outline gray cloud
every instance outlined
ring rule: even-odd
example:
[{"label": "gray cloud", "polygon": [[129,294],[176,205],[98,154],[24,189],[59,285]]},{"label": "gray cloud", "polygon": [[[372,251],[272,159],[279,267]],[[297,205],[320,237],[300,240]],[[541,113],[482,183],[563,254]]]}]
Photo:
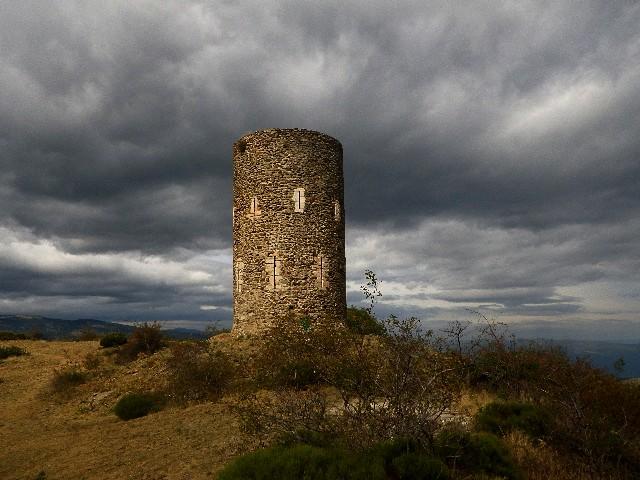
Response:
[{"label": "gray cloud", "polygon": [[[0,263],[0,306],[6,311],[60,313],[117,318],[144,316],[170,320],[229,317],[230,291],[228,252],[230,246],[231,144],[245,131],[268,127],[301,127],[326,131],[343,141],[345,157],[350,300],[355,303],[362,270],[373,267],[388,286],[383,309],[446,319],[472,305],[518,321],[541,317],[637,320],[639,267],[640,155],[640,7],[629,2],[556,2],[548,5],[515,3],[459,4],[364,2],[134,2],[62,2],[10,2],[0,7],[0,224],[4,233]],[[153,258],[154,263],[197,270],[212,277],[186,286],[170,268],[164,283],[144,276],[132,278],[123,267],[136,258]],[[81,270],[47,270],[50,257],[82,265]],[[23,252],[42,251],[37,262]],[[97,260],[113,264],[107,273]],[[202,305],[217,305],[219,310],[201,310]]]}]

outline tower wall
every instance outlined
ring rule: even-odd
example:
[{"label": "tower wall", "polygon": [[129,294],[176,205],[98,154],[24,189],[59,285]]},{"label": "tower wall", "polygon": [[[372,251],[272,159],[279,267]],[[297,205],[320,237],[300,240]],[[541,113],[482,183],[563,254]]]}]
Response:
[{"label": "tower wall", "polygon": [[342,145],[335,139],[319,132],[297,129],[269,129],[250,133],[240,138],[233,146],[233,260],[234,320],[233,331],[234,335],[257,334],[269,327],[275,319],[303,315],[316,319],[343,320],[346,314],[344,192]]}]

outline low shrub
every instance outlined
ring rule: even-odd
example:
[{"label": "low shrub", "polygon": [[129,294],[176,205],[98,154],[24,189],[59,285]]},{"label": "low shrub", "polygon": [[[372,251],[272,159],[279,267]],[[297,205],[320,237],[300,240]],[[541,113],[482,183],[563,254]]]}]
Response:
[{"label": "low shrub", "polygon": [[[332,342],[323,325],[310,325],[305,318],[290,317],[275,322],[267,334],[255,360],[256,378],[258,385],[269,387],[291,387],[299,389],[322,383],[319,358],[320,353],[331,352]],[[317,347],[323,342],[323,352]]]},{"label": "low shrub", "polygon": [[254,452],[238,458],[226,467],[218,476],[218,480],[256,480],[261,479],[298,480],[300,479],[313,480],[343,479],[348,480],[386,480],[387,476],[381,460],[364,454],[352,453],[343,450],[329,449],[304,445],[297,445],[289,447],[274,447]]},{"label": "low shrub", "polygon": [[0,359],[5,359],[14,356],[20,356],[28,354],[25,349],[15,346],[2,346],[0,349]]},{"label": "low shrub", "polygon": [[161,399],[158,394],[148,393],[129,393],[120,398],[114,407],[114,412],[121,420],[128,420],[142,417],[152,412],[159,410],[161,406]]},{"label": "low shrub", "polygon": [[369,309],[352,306],[347,308],[346,320],[345,322],[348,329],[355,333],[365,335],[384,335],[386,331],[384,324],[376,319]]},{"label": "low shrub", "polygon": [[502,436],[514,430],[518,430],[528,435],[532,438],[541,438],[545,437],[550,433],[552,426],[552,418],[548,411],[540,406],[527,403],[511,401],[489,403],[477,413],[475,420],[476,430],[485,431]]},{"label": "low shrub", "polygon": [[465,449],[463,457],[465,465],[469,468],[474,470],[496,475],[509,479],[520,479],[521,477],[508,449],[498,437],[490,433],[484,432],[472,433],[469,438],[469,442]]},{"label": "low shrub", "polygon": [[110,348],[123,345],[127,343],[127,337],[125,334],[118,332],[112,332],[114,333],[109,333],[103,336],[100,340],[100,346],[104,348]]},{"label": "low shrub", "polygon": [[83,362],[83,366],[88,370],[93,370],[97,369],[100,365],[102,361],[101,357],[97,353],[90,352],[85,355]]},{"label": "low shrub", "polygon": [[206,342],[180,342],[170,345],[171,355],[167,362],[170,375],[169,392],[174,399],[181,401],[213,399],[221,395],[233,381],[235,373],[234,365],[228,355],[221,351],[212,349]]},{"label": "low shrub", "polygon": [[52,389],[58,393],[64,393],[77,386],[86,382],[87,374],[79,369],[77,366],[69,366],[55,371],[51,383]]},{"label": "low shrub", "polygon": [[17,340],[24,340],[28,338],[26,334],[22,333],[18,333],[7,331],[0,331],[0,341]]},{"label": "low shrub", "polygon": [[80,341],[92,341],[99,340],[100,336],[96,331],[89,327],[85,327],[80,330],[77,335],[77,340]]},{"label": "low shrub", "polygon": [[461,468],[467,471],[496,475],[503,478],[516,480],[520,478],[520,474],[513,459],[510,454],[508,449],[499,437],[487,432],[471,433],[458,426],[451,426],[440,431],[435,440],[434,449],[437,455],[454,468]]},{"label": "low shrub", "polygon": [[126,343],[122,345],[118,351],[118,361],[125,362],[135,360],[139,354],[153,354],[165,346],[164,336],[158,323],[145,323],[137,326],[128,338]]},{"label": "low shrub", "polygon": [[392,463],[394,472],[399,480],[448,480],[450,476],[447,466],[439,459],[417,453],[407,453],[395,458]]}]

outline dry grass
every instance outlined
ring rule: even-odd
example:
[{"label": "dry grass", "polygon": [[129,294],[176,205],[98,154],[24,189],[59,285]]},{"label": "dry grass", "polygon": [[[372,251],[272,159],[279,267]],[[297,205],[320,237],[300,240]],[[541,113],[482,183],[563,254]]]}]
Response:
[{"label": "dry grass", "polygon": [[[166,383],[165,350],[125,365],[116,365],[101,352],[97,341],[73,342],[11,341],[31,352],[29,356],[10,358],[0,364],[0,479],[33,480],[41,471],[45,471],[47,480],[66,479],[197,479],[212,478],[234,456],[249,447],[239,433],[237,424],[221,403],[204,403],[184,408],[169,408],[142,418],[123,423],[110,411],[118,398],[128,391],[145,391],[161,389]],[[52,396],[50,384],[55,371],[70,365],[83,365],[87,355],[102,355],[98,366],[88,373],[86,383],[76,386],[69,397]]]},{"label": "dry grass", "polygon": [[592,480],[617,477],[604,477],[591,473],[588,467],[579,461],[571,461],[565,456],[561,457],[551,447],[540,441],[534,442],[521,432],[514,431],[505,436],[505,442],[510,449],[518,465],[527,473],[527,480]]}]

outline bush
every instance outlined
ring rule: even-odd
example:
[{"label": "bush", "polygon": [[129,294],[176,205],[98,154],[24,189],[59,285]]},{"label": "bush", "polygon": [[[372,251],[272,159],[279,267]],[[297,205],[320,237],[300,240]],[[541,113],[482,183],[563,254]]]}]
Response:
[{"label": "bush", "polygon": [[89,327],[85,327],[80,330],[80,332],[78,332],[77,337],[78,341],[94,341],[100,339],[100,335],[93,329]]},{"label": "bush", "polygon": [[88,370],[94,370],[98,368],[100,366],[101,362],[101,358],[98,354],[91,352],[86,354],[83,362],[83,366]]},{"label": "bush", "polygon": [[497,475],[509,479],[519,479],[520,475],[512,458],[507,448],[498,437],[488,432],[470,433],[458,426],[451,426],[440,431],[436,438],[434,448],[437,455],[455,468],[462,468],[469,471]]},{"label": "bush", "polygon": [[220,396],[233,381],[235,373],[234,366],[228,355],[218,350],[213,350],[208,344],[201,342],[180,342],[171,345],[171,356],[167,362],[170,375],[169,391],[174,398],[181,401],[212,399]]},{"label": "bush", "polygon": [[[543,428],[548,430],[548,441],[561,451],[579,455],[596,471],[601,472],[613,467],[640,474],[640,408],[640,389],[620,381],[613,376],[594,367],[585,359],[572,360],[562,351],[556,348],[533,344],[525,346],[506,345],[503,341],[494,341],[478,351],[472,360],[471,385],[484,386],[497,392],[504,398],[518,400],[525,398],[547,411],[553,411],[553,421],[545,421],[544,414],[530,413],[538,418],[521,418],[530,414],[525,412],[509,418],[487,419],[489,423],[496,421],[504,428],[517,428],[504,424],[510,422],[539,424],[517,427],[522,428]],[[493,410],[490,415],[494,417],[499,413]],[[494,425],[485,427],[492,429],[499,428]]]},{"label": "bush", "polygon": [[12,356],[20,356],[28,354],[25,349],[15,346],[2,346],[0,349],[0,359],[4,359],[8,358]]},{"label": "bush", "polygon": [[53,390],[58,393],[62,393],[67,392],[78,385],[85,383],[87,377],[86,373],[82,371],[75,366],[71,366],[62,369],[56,370],[51,383]]},{"label": "bush", "polygon": [[450,476],[448,468],[441,460],[417,453],[407,453],[395,458],[392,463],[393,464],[394,472],[399,480],[448,480]]},{"label": "bush", "polygon": [[475,419],[476,429],[485,431],[502,436],[514,430],[518,430],[528,435],[532,438],[542,438],[548,435],[552,427],[552,419],[547,409],[531,404],[513,401],[495,402],[487,405],[478,412]]},{"label": "bush", "polygon": [[373,458],[366,455],[351,453],[341,450],[326,449],[307,445],[297,445],[289,447],[275,447],[251,453],[238,458],[225,468],[218,476],[219,480],[254,480],[262,479],[297,480],[324,480],[333,479],[356,480],[385,480],[387,476],[379,458]]},{"label": "bush", "polygon": [[156,323],[151,324],[145,323],[137,326],[128,338],[126,343],[119,348],[118,353],[118,359],[123,362],[131,361],[137,358],[140,353],[149,355],[156,352],[165,346],[164,339],[160,325]]},{"label": "bush", "polygon": [[127,337],[125,334],[118,332],[112,332],[114,333],[109,333],[103,336],[100,340],[100,346],[104,348],[110,348],[123,345],[127,343]]},{"label": "bush", "polygon": [[160,409],[161,403],[158,395],[149,393],[129,393],[120,398],[114,407],[114,412],[121,420],[128,420],[142,417],[152,412]]},{"label": "bush", "polygon": [[[257,361],[258,380],[270,387],[304,389],[313,395],[287,390],[278,403],[255,402],[251,399],[237,408],[244,422],[247,418],[252,426],[259,425],[263,432],[277,437],[311,427],[324,434],[329,432],[345,444],[357,448],[367,448],[384,441],[399,438],[411,438],[423,445],[430,444],[434,433],[439,428],[441,416],[459,396],[461,384],[457,357],[443,350],[443,345],[428,332],[421,331],[417,319],[399,320],[392,316],[385,324],[386,336],[362,336],[328,322],[313,322],[306,326],[293,321],[277,322],[268,333]],[[329,398],[328,390],[336,393],[342,402],[339,411],[327,409],[336,400]],[[333,389],[314,389],[309,387],[316,383]]]},{"label": "bush", "polygon": [[15,340],[24,340],[28,338],[26,334],[22,333],[18,333],[7,331],[0,331],[0,341]]},{"label": "bush", "polygon": [[351,306],[347,308],[346,325],[349,330],[355,333],[365,335],[384,335],[386,331],[384,324],[378,321],[372,313],[368,309]]},{"label": "bush", "polygon": [[287,317],[275,323],[266,334],[255,361],[256,379],[259,385],[269,387],[286,387],[301,388],[322,383],[319,366],[320,343],[325,342],[323,346],[325,353],[332,352],[332,343],[329,338],[325,326],[321,324],[310,324],[306,318]]},{"label": "bush", "polygon": [[499,438],[490,433],[481,432],[471,434],[463,456],[465,465],[474,470],[497,475],[509,479],[517,479],[521,478],[516,466],[506,446],[501,442]]}]

